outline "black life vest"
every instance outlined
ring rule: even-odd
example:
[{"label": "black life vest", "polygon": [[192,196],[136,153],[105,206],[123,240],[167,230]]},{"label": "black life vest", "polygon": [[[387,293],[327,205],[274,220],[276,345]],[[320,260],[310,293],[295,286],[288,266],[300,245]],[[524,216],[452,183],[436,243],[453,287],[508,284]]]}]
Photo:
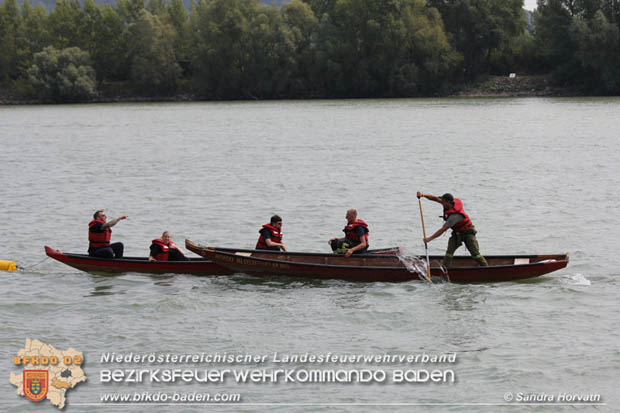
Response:
[{"label": "black life vest", "polygon": [[464,231],[468,229],[472,226],[472,222],[468,216],[464,211],[462,202],[458,199],[455,198],[453,201],[454,204],[452,208],[446,209],[444,207],[444,212],[443,217],[444,221],[447,221],[450,215],[457,213],[462,215],[464,218],[453,226],[452,230],[456,232]]},{"label": "black life vest", "polygon": [[277,243],[281,243],[283,235],[280,229],[270,224],[264,224],[259,232],[260,236],[254,249],[270,249],[266,242],[266,240],[263,236],[261,232],[264,229],[268,229],[271,235],[271,240]]},{"label": "black life vest", "polygon": [[369,245],[368,238],[369,240],[369,233],[368,226],[362,219],[357,219],[352,223],[347,225],[343,230],[346,239],[353,242],[355,246],[356,245],[360,244],[362,240],[360,238],[356,233],[356,228],[362,226],[365,230],[364,238],[367,246]]},{"label": "black life vest", "polygon": [[158,238],[153,240],[152,239],[152,244],[155,244],[161,247],[161,251],[153,257],[155,260],[160,261],[168,261],[169,257],[169,248],[170,250],[169,244],[164,243],[162,239]]},{"label": "black life vest", "polygon": [[89,228],[88,238],[89,240],[89,249],[94,248],[101,248],[110,246],[111,233],[111,229],[107,228],[102,232],[94,232],[90,229],[97,223],[105,224],[105,222],[101,220],[97,219],[98,220],[93,220],[88,224]]}]

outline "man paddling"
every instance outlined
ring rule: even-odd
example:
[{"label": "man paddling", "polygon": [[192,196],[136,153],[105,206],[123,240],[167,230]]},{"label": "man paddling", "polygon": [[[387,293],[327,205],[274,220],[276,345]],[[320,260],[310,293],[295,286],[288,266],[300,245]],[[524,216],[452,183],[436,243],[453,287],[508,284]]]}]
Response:
[{"label": "man paddling", "polygon": [[369,234],[368,225],[362,220],[357,218],[357,210],[352,208],[347,211],[346,216],[347,224],[343,230],[345,234],[345,238],[331,238],[328,242],[335,253],[344,253],[345,257],[350,257],[352,254],[363,253],[367,252],[369,244],[368,242]]},{"label": "man paddling", "polygon": [[259,231],[259,238],[255,247],[255,249],[265,249],[279,251],[286,251],[285,245],[282,242],[282,218],[277,215],[273,215],[270,220],[270,223],[263,225]]},{"label": "man paddling", "polygon": [[127,216],[123,215],[108,222],[107,221],[107,217],[103,210],[97,210],[93,216],[93,220],[88,224],[89,230],[88,235],[89,243],[88,254],[90,256],[102,258],[123,258],[124,247],[122,243],[120,242],[110,244],[111,234],[111,227],[117,224],[118,222],[127,218]]},{"label": "man paddling", "polygon": [[447,229],[452,229],[452,233],[450,238],[443,262],[445,267],[451,267],[454,252],[464,243],[474,260],[481,266],[488,266],[487,262],[480,252],[478,243],[476,237],[477,232],[472,222],[464,211],[462,202],[458,198],[454,198],[451,194],[447,193],[440,197],[430,194],[425,194],[418,191],[416,196],[419,198],[423,197],[432,201],[439,203],[443,206],[443,218],[445,222],[443,226],[432,235],[422,239],[426,244],[442,235]]}]

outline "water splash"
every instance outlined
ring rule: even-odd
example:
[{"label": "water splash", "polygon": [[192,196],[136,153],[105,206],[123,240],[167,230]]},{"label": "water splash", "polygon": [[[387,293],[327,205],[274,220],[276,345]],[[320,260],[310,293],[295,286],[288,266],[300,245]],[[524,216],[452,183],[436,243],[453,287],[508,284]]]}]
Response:
[{"label": "water splash", "polygon": [[421,258],[422,257],[407,255],[401,255],[397,255],[400,262],[406,267],[409,272],[416,273],[418,274],[419,278],[427,278],[426,273],[427,275],[427,270],[426,261]]},{"label": "water splash", "polygon": [[570,277],[574,282],[574,285],[583,286],[589,286],[591,285],[591,281],[586,278],[583,274],[578,273]]},{"label": "water splash", "polygon": [[406,267],[409,272],[417,274],[418,278],[421,280],[429,282],[427,275],[427,265],[426,260],[418,256],[399,254],[397,256],[400,262]]}]

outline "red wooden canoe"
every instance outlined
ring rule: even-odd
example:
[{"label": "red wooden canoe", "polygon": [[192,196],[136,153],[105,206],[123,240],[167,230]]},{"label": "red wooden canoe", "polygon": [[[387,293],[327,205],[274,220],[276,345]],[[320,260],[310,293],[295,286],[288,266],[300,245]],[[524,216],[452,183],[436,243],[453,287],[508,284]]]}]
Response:
[{"label": "red wooden canoe", "polygon": [[[296,252],[287,252],[268,250],[240,249],[230,248],[212,247],[199,244],[187,239],[185,241],[185,245],[187,249],[211,261],[214,251],[219,251],[233,254],[237,253],[244,254],[252,254],[255,256],[267,258],[274,257],[320,257],[329,257],[338,256],[337,254],[331,253],[318,253]],[[378,255],[398,255],[401,251],[399,247],[391,247],[393,248],[374,249],[368,250],[367,254],[360,254],[355,256]]]},{"label": "red wooden canoe", "polygon": [[[309,255],[292,257],[284,255],[267,258],[256,253],[229,253],[214,249],[211,260],[222,266],[238,272],[274,275],[272,274],[321,279],[342,279],[352,281],[379,282],[397,282],[422,279],[426,276],[424,268],[420,273],[407,269],[406,259],[388,255],[378,256],[367,255],[362,257],[353,256],[349,258],[335,255],[319,257]],[[569,259],[568,254],[555,254],[553,255],[520,255],[486,256],[489,267],[479,267],[471,257],[463,256],[454,257],[453,266],[447,269],[441,266],[442,256],[431,256],[431,276],[436,279],[459,283],[512,281],[536,277],[566,267]]]},{"label": "red wooden canoe", "polygon": [[148,258],[136,257],[125,257],[121,259],[107,259],[91,257],[86,254],[81,254],[65,253],[45,246],[45,251],[48,256],[56,260],[75,268],[86,272],[103,273],[116,273],[133,272],[157,274],[164,273],[190,274],[197,275],[208,275],[231,274],[231,270],[220,266],[211,261],[200,258],[193,258],[188,261],[149,261]]}]

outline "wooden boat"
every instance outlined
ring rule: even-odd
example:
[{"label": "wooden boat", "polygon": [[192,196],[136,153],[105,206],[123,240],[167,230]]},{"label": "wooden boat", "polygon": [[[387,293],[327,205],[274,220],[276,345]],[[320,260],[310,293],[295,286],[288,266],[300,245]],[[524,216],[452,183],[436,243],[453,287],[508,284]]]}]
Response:
[{"label": "wooden boat", "polygon": [[108,259],[91,257],[86,254],[81,254],[65,253],[46,246],[45,251],[48,256],[56,260],[75,268],[86,272],[105,273],[116,273],[133,272],[157,274],[166,273],[188,274],[199,275],[211,275],[230,274],[234,272],[213,262],[202,258],[193,258],[188,261],[149,261],[148,258],[140,257],[125,257],[121,259]]},{"label": "wooden boat", "polygon": [[[295,252],[287,252],[268,250],[240,249],[213,247],[198,244],[188,239],[185,240],[185,245],[187,249],[207,259],[212,260],[214,251],[219,251],[233,254],[237,253],[244,254],[252,254],[256,257],[272,258],[285,256],[294,257],[298,256],[305,257],[332,257],[337,255],[333,253],[317,253]],[[374,249],[368,250],[367,254],[360,254],[355,256],[378,255],[398,255],[401,251],[399,247],[391,247],[393,248]]]},{"label": "wooden boat", "polygon": [[[421,266],[422,270],[417,272],[407,265],[407,258],[387,255],[371,255],[346,257],[335,255],[326,256],[308,255],[298,255],[294,256],[282,254],[269,257],[254,252],[246,253],[232,253],[214,249],[211,259],[216,263],[237,272],[273,275],[272,274],[321,279],[342,279],[352,281],[379,282],[399,282],[412,280],[425,279],[426,275],[425,267]],[[568,254],[555,254],[553,255],[520,255],[486,256],[489,267],[478,267],[474,260],[467,256],[456,256],[453,260],[453,266],[447,269],[441,266],[442,256],[431,256],[431,275],[434,280],[443,280],[458,283],[466,283],[512,281],[536,277],[566,267],[569,259]],[[424,261],[413,257],[420,265]]]}]

